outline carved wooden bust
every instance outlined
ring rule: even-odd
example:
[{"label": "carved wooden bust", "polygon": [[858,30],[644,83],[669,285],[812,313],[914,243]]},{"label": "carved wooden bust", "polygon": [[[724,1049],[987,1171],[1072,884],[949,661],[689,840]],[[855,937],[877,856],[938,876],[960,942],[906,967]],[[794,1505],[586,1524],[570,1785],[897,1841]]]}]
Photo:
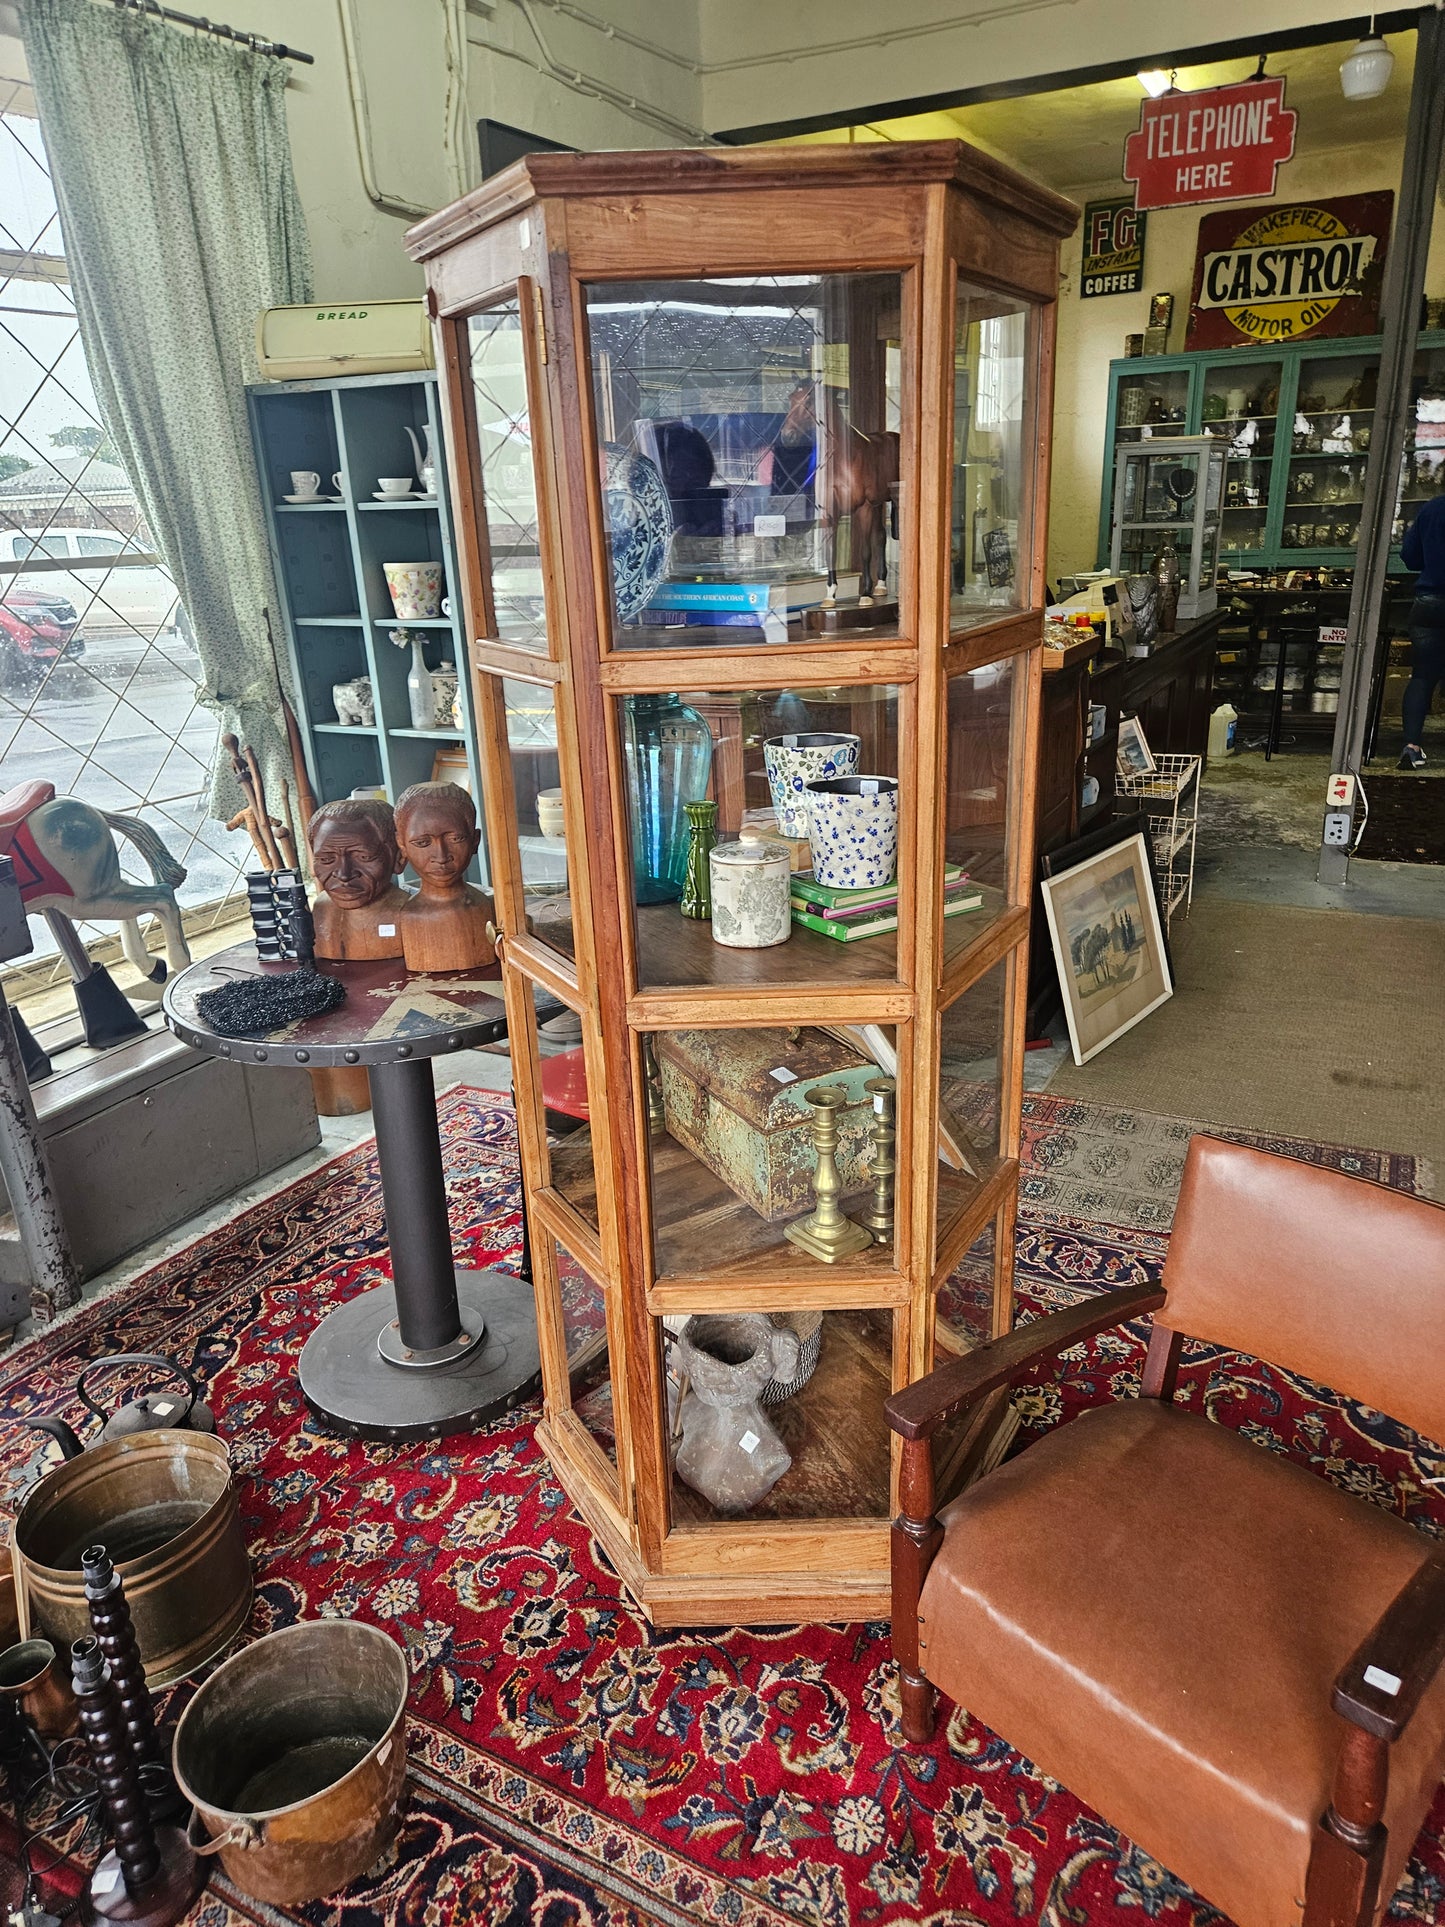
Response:
[{"label": "carved wooden bust", "polygon": [[309,831],[312,868],[320,892],[313,906],[317,956],[330,960],[371,960],[403,956],[400,917],[411,897],[395,880],[402,865],[391,806],[379,799],[355,798],[326,803],[312,815]]},{"label": "carved wooden bust", "polygon": [[491,897],[465,881],[465,872],[481,842],[475,807],[465,789],[451,783],[423,783],[408,788],[397,802],[395,816],[400,857],[417,873],[419,892],[410,898],[400,920],[404,955],[409,971],[437,972],[480,968],[495,962],[495,950],[487,929],[495,914]]}]

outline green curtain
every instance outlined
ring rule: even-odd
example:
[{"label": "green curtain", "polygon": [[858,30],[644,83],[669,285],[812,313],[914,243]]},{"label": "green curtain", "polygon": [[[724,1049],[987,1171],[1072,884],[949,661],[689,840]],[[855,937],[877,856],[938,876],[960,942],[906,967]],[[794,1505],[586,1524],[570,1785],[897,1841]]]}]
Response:
[{"label": "green curtain", "polygon": [[[256,750],[273,814],[292,771],[263,611],[277,606],[243,389],[255,374],[254,323],[263,307],[311,299],[309,244],[292,172],[284,97],[287,63],[88,0],[29,0],[18,10],[59,210],[80,331],[100,410],[193,626],[205,678],[200,700]],[[226,757],[218,756],[211,797],[212,814],[227,817],[243,802]]]}]

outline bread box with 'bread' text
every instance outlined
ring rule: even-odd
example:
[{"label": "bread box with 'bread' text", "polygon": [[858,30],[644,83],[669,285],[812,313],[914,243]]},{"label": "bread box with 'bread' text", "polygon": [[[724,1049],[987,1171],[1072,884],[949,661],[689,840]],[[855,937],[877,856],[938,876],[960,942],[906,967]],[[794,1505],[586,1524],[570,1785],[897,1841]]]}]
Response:
[{"label": "bread box with 'bread' text", "polygon": [[264,310],[258,317],[256,347],[260,375],[263,380],[284,380],[423,371],[434,367],[432,327],[422,302],[411,300],[280,306]]}]

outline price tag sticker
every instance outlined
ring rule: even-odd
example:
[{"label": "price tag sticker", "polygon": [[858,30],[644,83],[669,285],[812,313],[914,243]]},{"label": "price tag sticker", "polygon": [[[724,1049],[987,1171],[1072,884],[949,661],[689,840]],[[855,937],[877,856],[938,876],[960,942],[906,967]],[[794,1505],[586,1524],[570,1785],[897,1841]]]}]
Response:
[{"label": "price tag sticker", "polygon": [[753,536],[758,537],[785,537],[787,532],[786,515],[768,514],[755,515],[753,522]]},{"label": "price tag sticker", "polygon": [[864,778],[860,780],[859,793],[864,796],[876,796],[879,792],[880,785],[876,779]]},{"label": "price tag sticker", "polygon": [[150,1407],[151,1412],[157,1417],[168,1418],[177,1408],[176,1402],[168,1399],[162,1399],[154,1402]]},{"label": "price tag sticker", "polygon": [[377,935],[385,937],[394,937],[396,934],[396,924],[380,924],[377,928]]},{"label": "price tag sticker", "polygon": [[769,1072],[770,1077],[782,1085],[787,1085],[797,1081],[797,1074],[785,1067],[776,1067]]},{"label": "price tag sticker", "polygon": [[1364,1683],[1392,1697],[1398,1695],[1402,1682],[1400,1678],[1378,1667],[1371,1665],[1366,1668],[1363,1675]]},{"label": "price tag sticker", "polygon": [[741,1450],[750,1456],[754,1454],[761,1442],[760,1437],[750,1429],[739,1438],[738,1443]]},{"label": "price tag sticker", "polygon": [[106,1896],[118,1886],[123,1878],[123,1870],[118,1861],[114,1865],[108,1867],[103,1864],[98,1868],[92,1878],[91,1890],[94,1895]]}]

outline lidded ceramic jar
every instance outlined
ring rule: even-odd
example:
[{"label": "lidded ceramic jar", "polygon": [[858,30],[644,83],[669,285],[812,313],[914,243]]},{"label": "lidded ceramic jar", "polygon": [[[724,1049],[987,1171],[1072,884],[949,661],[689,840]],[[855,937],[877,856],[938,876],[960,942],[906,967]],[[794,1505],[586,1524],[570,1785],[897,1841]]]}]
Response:
[{"label": "lidded ceramic jar", "polygon": [[717,844],[710,853],[713,940],[727,948],[769,948],[788,939],[791,933],[790,887],[791,869],[788,848],[781,843],[762,841]]}]

